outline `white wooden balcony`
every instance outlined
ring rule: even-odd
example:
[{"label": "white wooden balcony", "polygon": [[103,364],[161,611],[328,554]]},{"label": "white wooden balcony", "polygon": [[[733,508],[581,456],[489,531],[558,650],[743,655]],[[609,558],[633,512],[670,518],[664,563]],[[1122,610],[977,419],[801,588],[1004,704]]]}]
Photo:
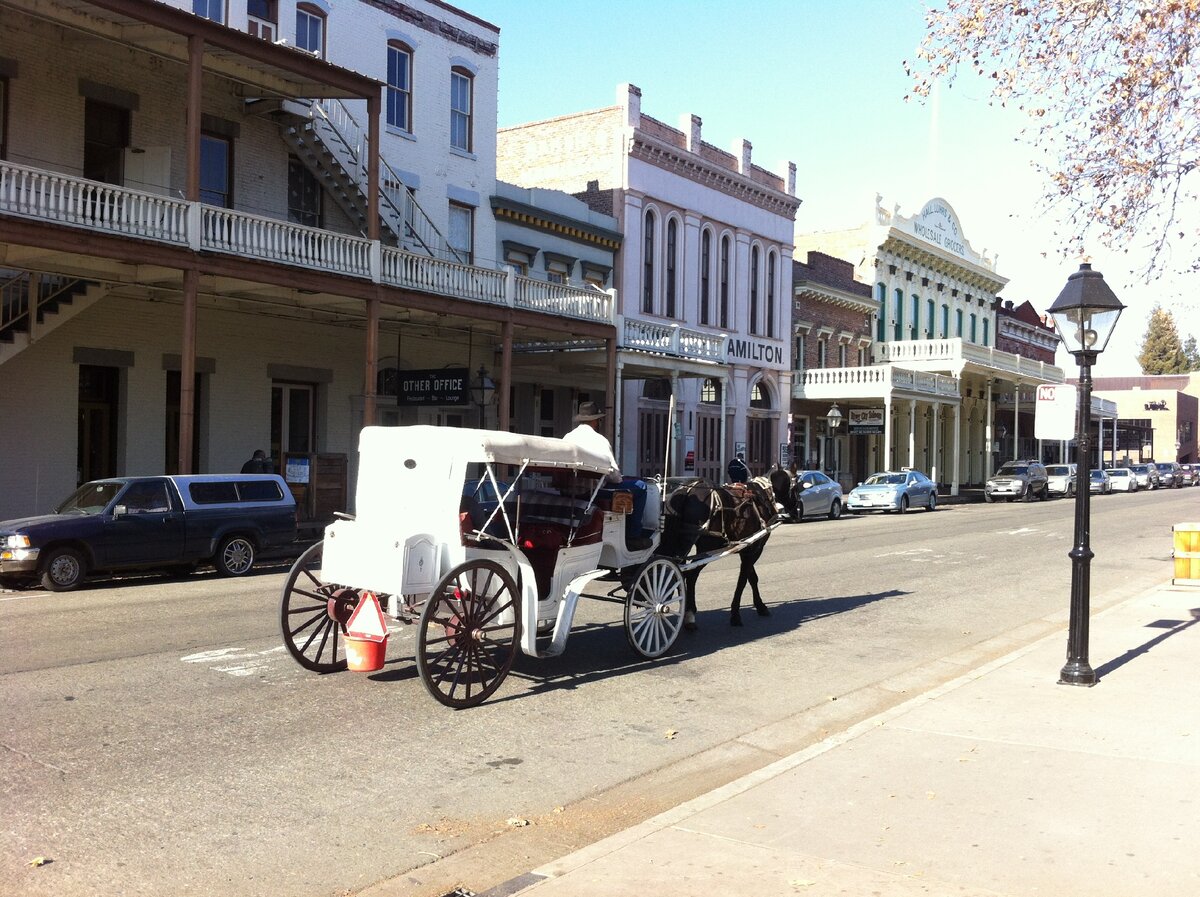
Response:
[{"label": "white wooden balcony", "polygon": [[505,305],[549,315],[614,324],[615,299],[612,293],[538,281],[507,272],[439,259],[380,244],[356,235],[339,233],[242,212],[96,182],[77,177],[0,161],[0,214],[89,231],[158,242],[196,251],[209,251],[353,277],[410,290],[493,305]]},{"label": "white wooden balcony", "polygon": [[1059,383],[1065,380],[1062,368],[989,347],[975,345],[958,338],[925,340],[891,341],[874,344],[874,357],[877,362],[899,364],[907,367],[928,370],[945,370],[959,375],[968,367],[983,373],[1009,375],[1040,382]]},{"label": "white wooden balcony", "polygon": [[888,364],[874,366],[813,369],[794,373],[792,398],[820,400],[906,398],[956,403],[960,400],[960,382],[956,376],[916,370]]},{"label": "white wooden balcony", "polygon": [[725,363],[727,336],[689,329],[675,324],[667,324],[635,318],[622,317],[619,323],[618,330],[619,347],[668,356],[720,363]]}]

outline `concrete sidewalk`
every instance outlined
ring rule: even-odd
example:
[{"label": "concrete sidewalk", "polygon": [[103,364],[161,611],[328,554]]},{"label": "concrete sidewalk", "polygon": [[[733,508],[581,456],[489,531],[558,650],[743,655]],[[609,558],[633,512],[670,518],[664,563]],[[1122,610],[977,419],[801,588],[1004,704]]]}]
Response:
[{"label": "concrete sidewalk", "polygon": [[896,895],[1096,895],[1100,897],[1195,897],[1200,884],[1200,589],[1164,585],[1092,617],[1090,660],[1101,680],[1093,689],[1055,684],[1065,658],[1066,632],[1057,633],[770,766],[487,892],[487,896],[572,897],[738,895]]}]

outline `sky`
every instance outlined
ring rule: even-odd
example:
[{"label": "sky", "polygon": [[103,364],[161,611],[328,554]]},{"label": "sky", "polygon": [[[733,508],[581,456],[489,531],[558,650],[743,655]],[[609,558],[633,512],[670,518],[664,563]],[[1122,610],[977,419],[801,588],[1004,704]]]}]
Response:
[{"label": "sky", "polygon": [[[642,112],[677,128],[682,115],[700,115],[704,141],[728,150],[743,136],[752,143],[754,163],[783,175],[788,161],[797,163],[798,231],[816,231],[861,224],[873,214],[877,192],[888,209],[899,203],[901,215],[911,216],[936,195],[954,207],[972,249],[998,255],[997,273],[1010,279],[1000,297],[1019,303],[1029,300],[1040,313],[1051,304],[1082,259],[1060,256],[1051,216],[1039,206],[1043,179],[1029,164],[1034,151],[1017,138],[1026,121],[1020,113],[989,104],[986,84],[965,75],[930,101],[904,101],[911,85],[902,64],[913,59],[924,33],[924,4],[913,0],[742,0],[603,0],[457,0],[458,7],[500,27],[499,127],[614,105],[618,85],[629,81],[642,89]],[[1155,303],[1173,312],[1182,339],[1200,333],[1200,302],[1187,297],[1188,280],[1164,277],[1147,285],[1132,273],[1138,253],[1120,254],[1089,245],[1089,259],[1127,307],[1094,373],[1098,376],[1139,375],[1136,359]],[[1075,362],[1060,349],[1057,362],[1072,377]]]}]

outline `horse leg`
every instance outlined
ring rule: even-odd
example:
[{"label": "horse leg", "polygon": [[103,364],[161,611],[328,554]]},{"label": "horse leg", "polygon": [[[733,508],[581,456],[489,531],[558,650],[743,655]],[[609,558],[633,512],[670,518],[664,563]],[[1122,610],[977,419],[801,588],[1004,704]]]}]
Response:
[{"label": "horse leg", "polygon": [[698,627],[695,621],[696,613],[695,586],[700,570],[699,568],[684,573],[685,591],[685,609],[683,626],[686,631],[695,631]]},{"label": "horse leg", "polygon": [[748,580],[747,568],[745,562],[742,560],[739,570],[739,574],[731,607],[730,618],[730,625],[734,627],[739,627],[743,625],[740,614],[740,604],[743,593]]}]

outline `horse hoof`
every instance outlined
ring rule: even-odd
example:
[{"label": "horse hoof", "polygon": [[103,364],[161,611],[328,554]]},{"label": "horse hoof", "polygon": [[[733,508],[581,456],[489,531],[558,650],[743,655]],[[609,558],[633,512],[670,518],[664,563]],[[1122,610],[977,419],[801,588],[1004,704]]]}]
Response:
[{"label": "horse hoof", "polygon": [[756,605],[755,607],[757,614],[761,617],[769,617],[771,613],[768,607],[764,604],[765,605]]},{"label": "horse hoof", "polygon": [[698,629],[698,625],[693,621],[685,621],[683,625],[683,629],[687,631],[695,631]]},{"label": "horse hoof", "polygon": [[731,617],[730,622],[731,627],[742,627],[743,623],[740,617]]}]

